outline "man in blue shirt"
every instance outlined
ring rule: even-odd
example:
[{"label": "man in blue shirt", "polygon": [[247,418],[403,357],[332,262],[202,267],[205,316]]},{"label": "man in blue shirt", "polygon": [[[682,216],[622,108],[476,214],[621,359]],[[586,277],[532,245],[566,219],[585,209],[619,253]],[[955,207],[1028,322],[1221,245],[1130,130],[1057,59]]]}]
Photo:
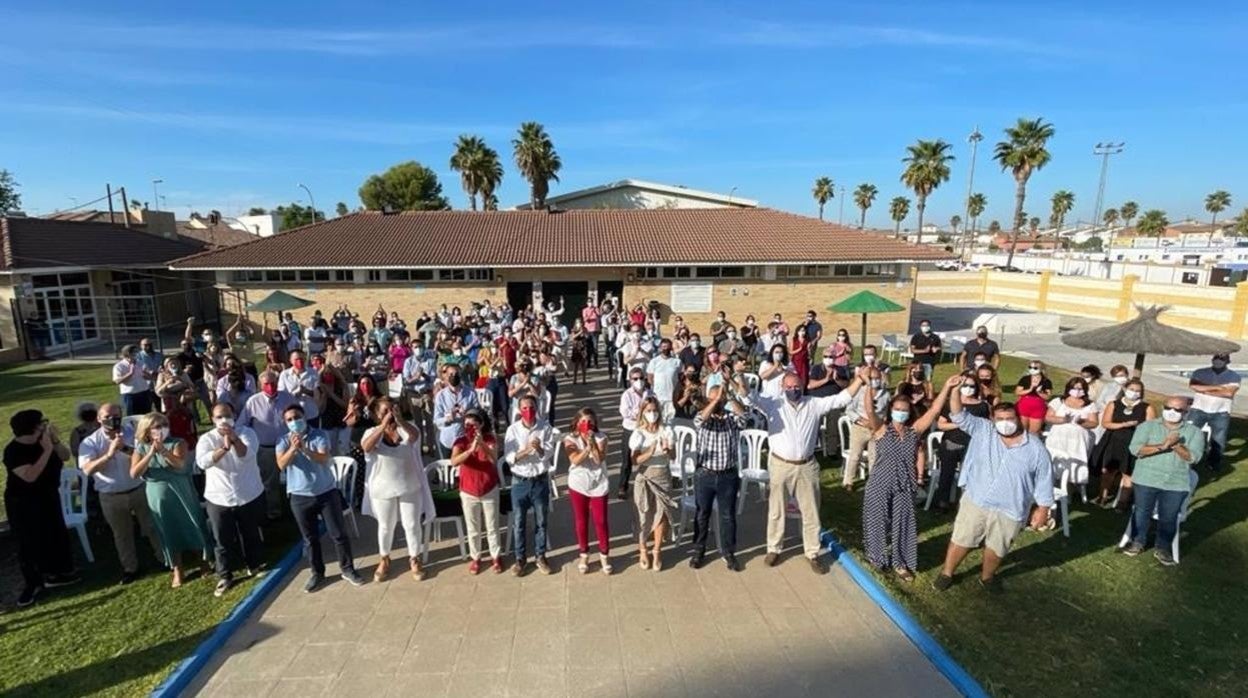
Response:
[{"label": "man in blue shirt", "polygon": [[478,408],[476,393],[472,387],[462,382],[459,365],[455,364],[447,364],[443,368],[447,386],[436,393],[434,401],[434,422],[439,431],[438,443],[443,458],[449,458],[454,441],[462,434],[464,414],[470,409]]},{"label": "man in blue shirt", "polygon": [[320,542],[321,536],[318,521],[323,520],[337,550],[342,578],[354,586],[360,586],[365,583],[354,567],[353,556],[344,521],[342,494],[338,490],[332,470],[328,437],[322,430],[309,428],[302,408],[297,404],[290,404],[282,414],[288,431],[277,442],[276,453],[277,466],[286,474],[290,504],[310,558],[311,574],[304,588],[305,593],[315,591],[324,580],[325,568]]},{"label": "man in blue shirt", "polygon": [[1049,508],[1054,504],[1053,473],[1051,458],[1045,446],[1037,436],[1022,429],[1014,403],[1002,402],[995,406],[991,420],[977,417],[962,409],[960,391],[962,376],[957,373],[948,380],[950,420],[970,437],[958,484],[963,492],[942,571],[932,585],[942,592],[950,587],[957,567],[972,548],[984,545],[980,582],[988,591],[996,593],[1002,590],[996,572],[1017,534],[1021,531],[1033,503],[1037,505],[1031,516],[1032,525],[1038,527],[1047,521]]}]

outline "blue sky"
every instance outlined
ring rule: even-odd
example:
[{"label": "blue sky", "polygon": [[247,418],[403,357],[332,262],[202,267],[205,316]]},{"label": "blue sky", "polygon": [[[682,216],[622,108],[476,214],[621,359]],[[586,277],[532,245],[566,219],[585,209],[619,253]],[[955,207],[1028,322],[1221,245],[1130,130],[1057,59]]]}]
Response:
[{"label": "blue sky", "polygon": [[[887,200],[904,192],[898,180],[905,146],[918,138],[943,138],[957,146],[953,177],[929,200],[928,219],[945,223],[963,208],[969,158],[965,137],[976,124],[984,133],[974,186],[990,199],[986,218],[1010,219],[1013,181],[989,160],[991,146],[1018,116],[1042,116],[1056,125],[1052,164],[1031,178],[1028,211],[1047,219],[1049,195],[1062,187],[1076,192],[1076,216],[1091,217],[1100,163],[1090,150],[1098,140],[1126,140],[1126,152],[1111,161],[1107,199],[1112,206],[1128,198],[1168,211],[1172,220],[1204,214],[1203,195],[1219,187],[1234,194],[1236,212],[1248,202],[1243,154],[1248,143],[1244,35],[1248,6],[1230,2],[864,3],[818,2],[426,3],[399,10],[394,2],[265,2],[196,4],[137,0],[118,7],[85,2],[6,3],[1,7],[0,164],[20,180],[27,210],[44,213],[103,195],[105,182],[126,186],[132,198],[151,200],[151,179],[161,178],[166,205],[180,214],[217,208],[228,214],[303,199],[302,181],[327,211],[339,200],[357,207],[360,181],[396,162],[413,159],[435,168],[454,207],[468,205],[447,162],[458,133],[480,134],[505,157],[507,171],[499,197],[504,208],[527,200],[527,187],[510,161],[510,139],[521,120],[545,123],[565,164],[554,194],[630,177],[738,194],[773,207],[814,215],[811,182],[825,173],[849,190],[870,181],[881,190],[867,223],[889,228]],[[844,219],[857,220],[851,200]]]}]

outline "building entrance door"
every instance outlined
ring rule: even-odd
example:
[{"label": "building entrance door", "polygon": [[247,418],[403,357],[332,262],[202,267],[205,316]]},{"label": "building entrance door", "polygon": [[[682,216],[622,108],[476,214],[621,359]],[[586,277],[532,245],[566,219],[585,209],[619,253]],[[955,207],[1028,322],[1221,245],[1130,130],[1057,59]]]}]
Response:
[{"label": "building entrance door", "polygon": [[532,303],[533,286],[533,282],[508,282],[507,287],[507,301],[515,313],[519,313]]},{"label": "building entrance door", "polygon": [[565,311],[561,318],[562,322],[570,327],[574,319],[580,317],[581,309],[585,306],[588,296],[588,281],[564,281],[560,282],[542,282],[542,288],[543,302],[548,308],[552,303],[557,305],[562,297]]}]

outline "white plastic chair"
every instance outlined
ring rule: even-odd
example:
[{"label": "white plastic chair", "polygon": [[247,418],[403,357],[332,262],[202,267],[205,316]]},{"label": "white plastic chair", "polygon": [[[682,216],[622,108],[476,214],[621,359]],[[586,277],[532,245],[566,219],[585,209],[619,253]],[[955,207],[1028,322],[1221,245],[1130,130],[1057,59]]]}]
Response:
[{"label": "white plastic chair", "polygon": [[551,509],[553,509],[553,501],[559,498],[559,490],[557,484],[557,476],[559,469],[560,461],[563,454],[563,440],[561,430],[555,427],[551,427],[551,433],[554,441],[553,454],[549,476],[551,492]]},{"label": "white plastic chair", "polygon": [[840,447],[839,452],[843,464],[847,464],[848,460],[850,427],[853,424],[851,418],[847,415],[842,415],[837,421],[837,427]]},{"label": "white plastic chair", "polygon": [[[1175,533],[1171,545],[1171,556],[1177,564],[1180,560],[1180,548],[1181,526],[1187,519],[1190,511],[1190,505],[1200,478],[1196,470],[1192,469],[1189,472],[1189,493],[1181,505],[1176,524]],[[1134,516],[1129,513],[1126,527],[1119,544],[1120,548],[1128,545],[1134,532]],[[1155,506],[1151,516],[1155,522],[1158,518],[1158,513]]]},{"label": "white plastic chair", "polygon": [[940,465],[937,456],[937,447],[943,440],[945,432],[934,430],[928,434],[926,441],[926,450],[928,469],[928,484],[924,509],[930,510],[940,476]]},{"label": "white plastic chair", "polygon": [[478,403],[483,412],[493,418],[494,414],[493,405],[493,394],[489,390],[482,388],[475,389]]},{"label": "white plastic chair", "polygon": [[388,396],[392,399],[398,400],[402,397],[403,391],[403,383],[401,377],[395,377],[388,380],[387,386],[388,392]]},{"label": "white plastic chair", "polygon": [[1060,512],[1063,535],[1068,538],[1070,537],[1069,510],[1069,498],[1068,489],[1070,482],[1070,468],[1061,468],[1059,478],[1059,484],[1055,485],[1054,490],[1054,498]]},{"label": "white plastic chair", "polygon": [[[680,425],[672,426],[675,442],[674,448],[675,452],[674,459],[668,467],[673,478],[679,479],[683,478],[684,468],[684,463],[693,459],[696,453],[696,430],[691,427]],[[689,466],[688,471],[692,472],[693,468]]]},{"label": "white plastic chair", "polygon": [[880,348],[881,360],[887,360],[888,355],[900,355],[900,350],[896,334],[883,334]]},{"label": "white plastic chair", "polygon": [[80,469],[66,468],[61,470],[59,491],[62,513],[66,527],[76,531],[85,556],[89,563],[94,563],[94,555],[86,532],[88,485],[88,476]]},{"label": "white plastic chair", "polygon": [[[429,541],[442,541],[442,526],[449,523],[454,526],[460,552],[461,560],[466,560],[468,556],[464,520],[462,516],[436,516],[426,520],[422,542],[421,558],[423,564],[428,562],[430,548]],[[437,472],[441,487],[448,487],[455,481],[450,477],[458,470],[450,465],[449,459],[442,459],[429,462],[425,467],[427,477],[431,474]]]},{"label": "white plastic chair", "polygon": [[764,499],[769,487],[770,478],[762,457],[763,446],[766,442],[769,432],[759,429],[747,429],[740,432],[738,451],[738,464],[741,480],[738,496],[737,513],[741,514],[749,485],[754,484],[759,489],[760,500]]},{"label": "white plastic chair", "polygon": [[334,456],[331,461],[331,469],[337,487],[346,501],[344,508],[344,518],[349,518],[354,529],[355,537],[359,538],[359,532],[356,507],[354,501],[354,493],[356,470],[358,465],[355,459],[349,456]]},{"label": "white plastic chair", "polygon": [[[681,489],[679,499],[679,516],[676,525],[672,527],[671,535],[674,543],[679,544],[684,536],[690,521],[690,516],[696,516],[696,500],[693,490],[693,473],[696,467],[695,460],[697,456],[687,459],[676,459],[682,468],[679,478]],[[717,549],[721,547],[718,519],[718,502],[712,501],[711,525],[715,534]]]}]

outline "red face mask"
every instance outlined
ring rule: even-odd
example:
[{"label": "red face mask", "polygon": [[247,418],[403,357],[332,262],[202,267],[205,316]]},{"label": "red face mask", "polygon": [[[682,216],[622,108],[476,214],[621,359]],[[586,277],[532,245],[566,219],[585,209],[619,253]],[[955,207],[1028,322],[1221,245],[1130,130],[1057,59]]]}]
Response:
[{"label": "red face mask", "polygon": [[475,425],[470,424],[465,426],[464,432],[469,441],[476,439],[477,430]]},{"label": "red face mask", "polygon": [[578,429],[582,435],[588,435],[592,430],[592,426],[590,420],[583,420],[578,423]]},{"label": "red face mask", "polygon": [[270,383],[264,383],[261,387],[263,393],[267,396],[272,397],[276,396],[278,389],[277,385]]},{"label": "red face mask", "polygon": [[373,391],[371,384],[367,383],[360,383],[359,386],[359,392],[364,395],[367,396],[371,395]]},{"label": "red face mask", "polygon": [[534,421],[536,416],[536,411],[532,406],[521,407],[520,411],[521,417],[526,421]]},{"label": "red face mask", "polygon": [[295,369],[299,371],[303,371],[305,364],[305,360],[300,358],[292,359],[292,364]]},{"label": "red face mask", "polygon": [[333,374],[326,373],[322,375],[322,381],[324,384],[331,385],[334,383],[334,378]]}]

